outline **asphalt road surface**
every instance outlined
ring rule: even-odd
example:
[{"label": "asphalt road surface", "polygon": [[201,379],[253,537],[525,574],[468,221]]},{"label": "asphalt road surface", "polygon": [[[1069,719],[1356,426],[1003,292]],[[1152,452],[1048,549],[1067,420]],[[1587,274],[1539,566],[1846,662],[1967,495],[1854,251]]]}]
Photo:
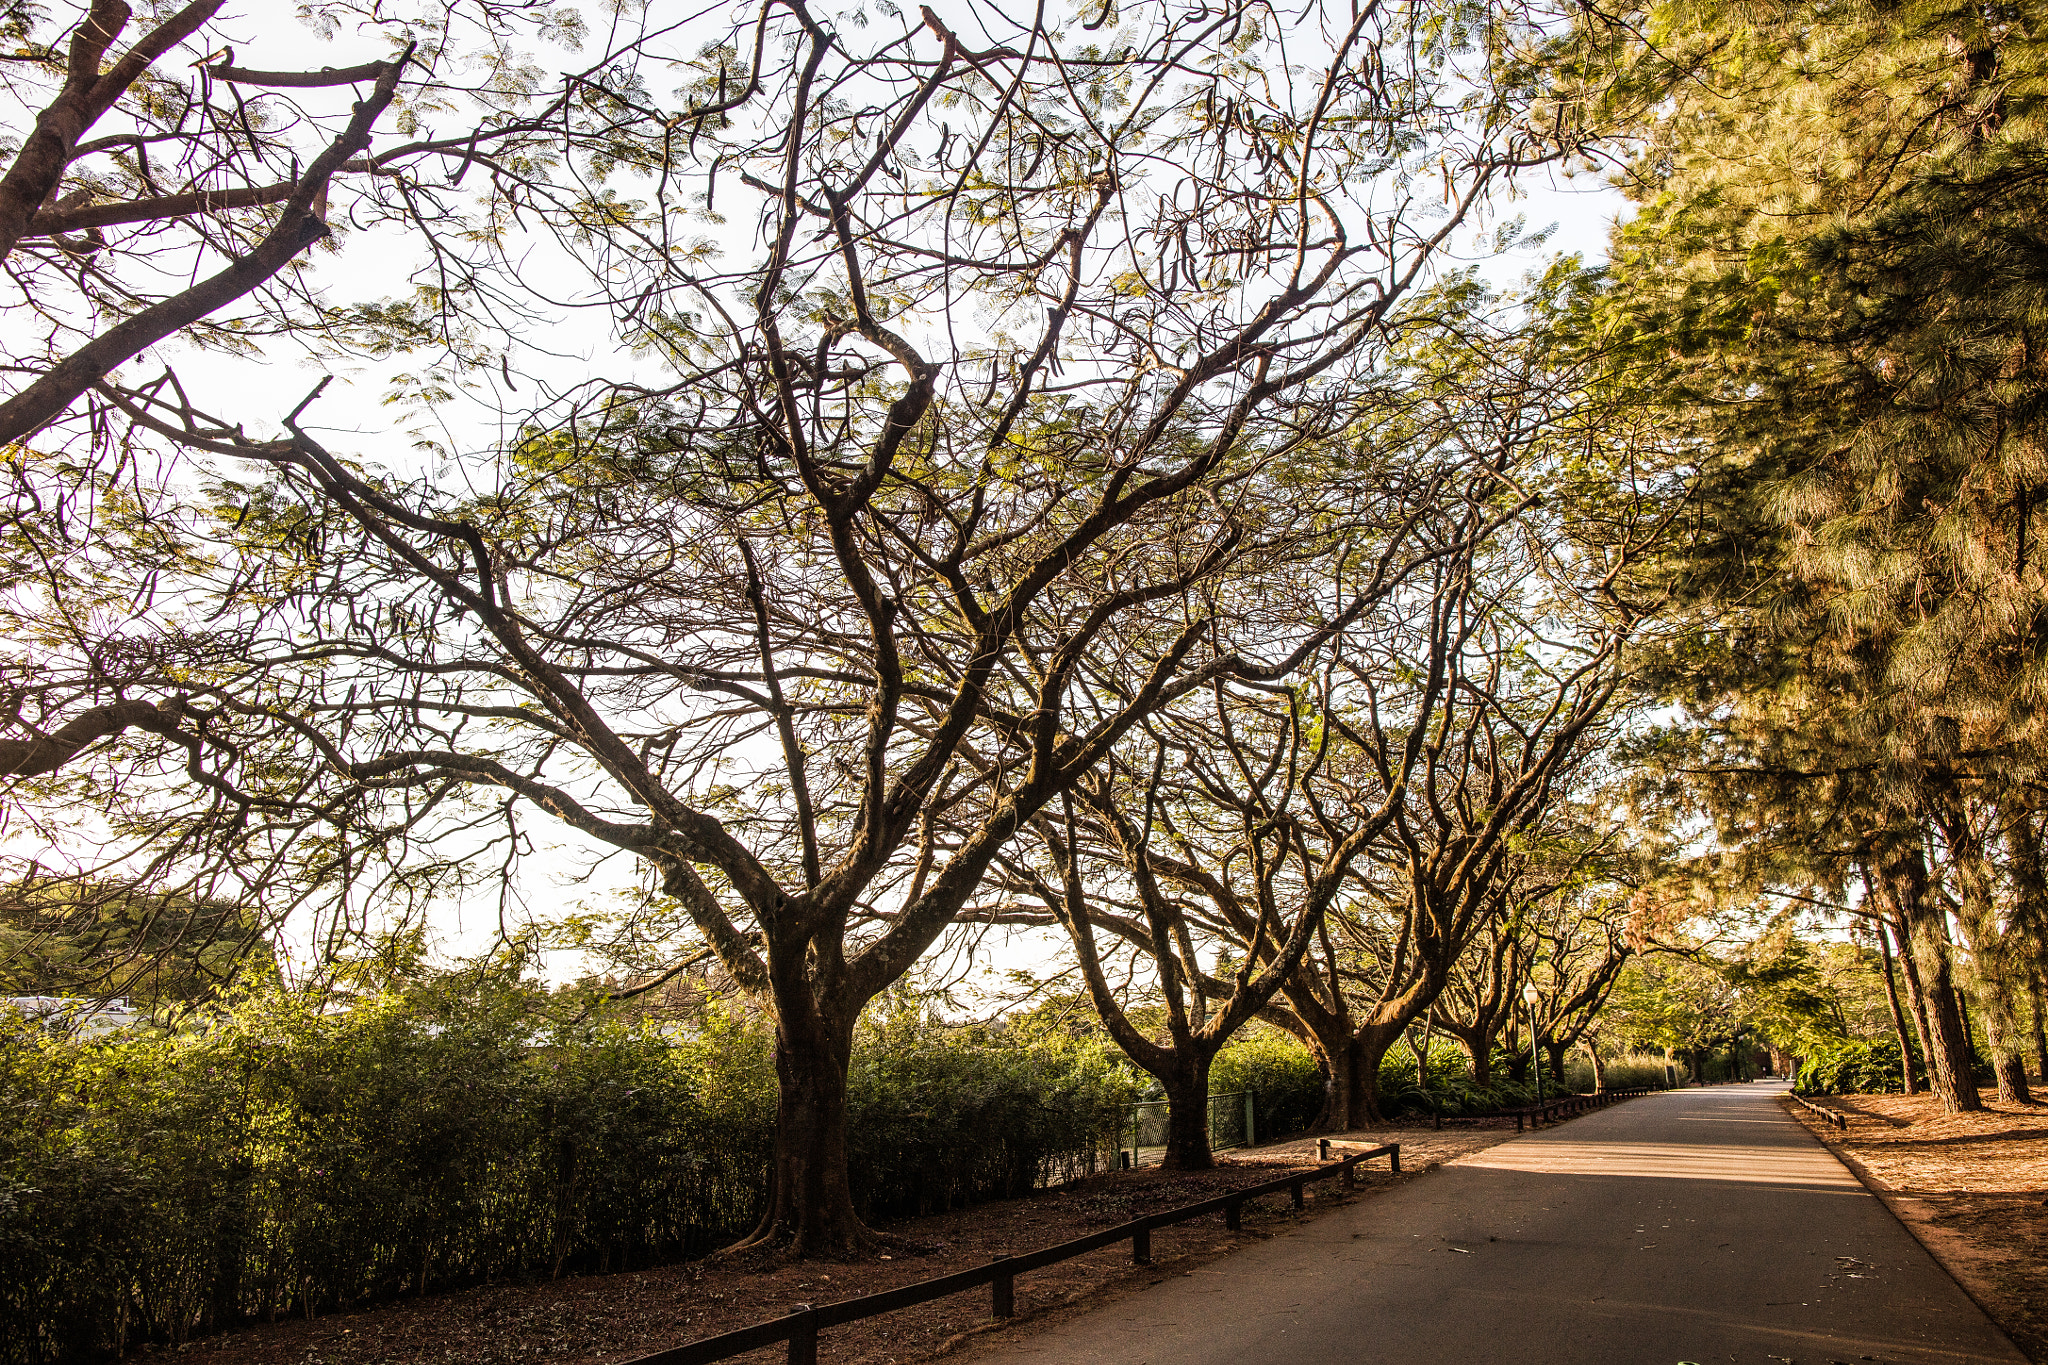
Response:
[{"label": "asphalt road surface", "polygon": [[1409,1183],[1063,1324],[977,1352],[974,1365],[1426,1365],[1441,1362],[1559,1365],[1822,1365],[1874,1361],[1905,1365],[2026,1365],[2026,1360],[1873,1195],[1782,1108],[1777,1085],[1751,1084],[1676,1091],[1633,1100],[1468,1156]]}]

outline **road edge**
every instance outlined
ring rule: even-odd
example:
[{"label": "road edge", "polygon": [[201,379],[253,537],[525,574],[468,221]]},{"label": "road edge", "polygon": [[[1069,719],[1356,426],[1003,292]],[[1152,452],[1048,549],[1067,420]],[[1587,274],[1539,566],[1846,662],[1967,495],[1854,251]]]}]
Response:
[{"label": "road edge", "polygon": [[1933,1217],[1915,1206],[1914,1198],[1889,1186],[1852,1153],[1839,1146],[1833,1130],[1821,1127],[1818,1118],[1809,1114],[1784,1093],[1777,1097],[1781,1109],[1839,1162],[1874,1196],[1979,1310],[2011,1348],[2017,1358],[2035,1365],[2048,1365],[2021,1348],[1974,1281],[1974,1266],[1961,1262],[1945,1244],[1949,1237],[1933,1226]]}]

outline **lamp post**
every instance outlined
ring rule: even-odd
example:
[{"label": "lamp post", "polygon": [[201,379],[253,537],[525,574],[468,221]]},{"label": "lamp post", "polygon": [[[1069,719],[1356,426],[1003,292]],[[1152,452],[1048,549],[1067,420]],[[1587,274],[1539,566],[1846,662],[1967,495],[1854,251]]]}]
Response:
[{"label": "lamp post", "polygon": [[1540,994],[1532,981],[1524,985],[1522,994],[1528,1014],[1530,1027],[1532,1067],[1535,1073],[1537,1101],[1539,1105],[1543,1102],[1543,1076],[1538,1050],[1536,1006]]}]

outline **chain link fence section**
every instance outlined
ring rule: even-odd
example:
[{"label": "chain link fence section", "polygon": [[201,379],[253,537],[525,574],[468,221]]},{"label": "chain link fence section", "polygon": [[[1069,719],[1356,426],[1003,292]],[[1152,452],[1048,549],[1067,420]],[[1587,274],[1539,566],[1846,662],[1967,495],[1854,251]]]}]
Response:
[{"label": "chain link fence section", "polygon": [[[1247,1090],[1208,1096],[1208,1128],[1211,1150],[1218,1151],[1253,1145],[1256,1140],[1254,1095]],[[1168,1141],[1169,1103],[1164,1100],[1142,1102],[1134,1106],[1124,1132],[1128,1142],[1120,1163],[1127,1168],[1156,1164],[1162,1159]]]}]

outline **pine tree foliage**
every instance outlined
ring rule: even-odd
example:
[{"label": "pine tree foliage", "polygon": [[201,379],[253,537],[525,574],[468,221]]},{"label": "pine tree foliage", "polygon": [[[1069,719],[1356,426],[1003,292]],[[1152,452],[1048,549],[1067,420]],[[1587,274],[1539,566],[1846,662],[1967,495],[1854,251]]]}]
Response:
[{"label": "pine tree foliage", "polygon": [[[1673,416],[1671,457],[1698,469],[1693,528],[1660,562],[1661,585],[1686,604],[1693,630],[1664,657],[1663,685],[1709,722],[1679,744],[1696,746],[1692,760],[1665,759],[1714,790],[1725,837],[1745,826],[1795,829],[1838,882],[1854,864],[1904,866],[1931,837],[1970,952],[2005,1095],[2025,1094],[2012,1005],[2027,967],[1995,913],[1989,799],[2037,780],[2048,645],[2038,503],[2048,454],[2042,345],[2048,266],[2040,230],[2044,43],[2038,18],[2022,10],[1939,4],[1774,10],[1683,3],[1654,10],[1645,48],[1703,54],[1630,169],[1639,214],[1618,236],[1612,292],[1599,309],[1598,341],[1628,380]],[[1910,909],[1930,955],[1945,956],[1939,902]],[[1953,1101],[1972,1104],[1965,1074]]]}]

